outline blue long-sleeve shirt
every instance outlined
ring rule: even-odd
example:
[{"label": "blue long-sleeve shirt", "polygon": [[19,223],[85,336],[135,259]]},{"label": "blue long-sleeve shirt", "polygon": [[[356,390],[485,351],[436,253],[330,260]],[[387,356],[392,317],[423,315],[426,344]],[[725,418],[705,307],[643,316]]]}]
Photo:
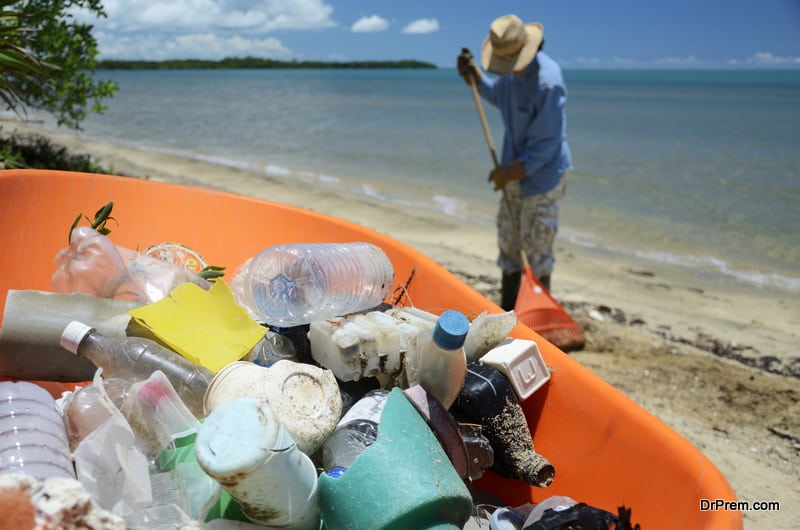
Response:
[{"label": "blue long-sleeve shirt", "polygon": [[490,103],[498,107],[505,127],[501,164],[505,165],[516,160],[522,163],[526,175],[520,184],[523,196],[545,193],[555,187],[564,173],[572,168],[571,155],[567,141],[565,108],[567,93],[561,70],[557,63],[542,52],[538,52],[533,62],[518,76],[513,73],[492,77],[484,74],[478,84],[479,94]]}]

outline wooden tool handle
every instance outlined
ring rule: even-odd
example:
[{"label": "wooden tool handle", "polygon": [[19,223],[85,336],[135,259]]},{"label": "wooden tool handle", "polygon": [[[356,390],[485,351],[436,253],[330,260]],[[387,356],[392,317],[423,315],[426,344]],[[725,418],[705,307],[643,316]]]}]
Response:
[{"label": "wooden tool handle", "polygon": [[476,84],[476,80],[472,77],[470,77],[470,85],[473,97],[479,116],[485,137],[495,168],[499,166],[498,160],[489,127],[480,99]]}]

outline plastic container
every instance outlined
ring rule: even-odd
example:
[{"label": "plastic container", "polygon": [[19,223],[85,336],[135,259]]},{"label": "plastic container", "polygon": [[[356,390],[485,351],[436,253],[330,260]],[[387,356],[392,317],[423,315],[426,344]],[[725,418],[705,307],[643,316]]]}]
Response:
[{"label": "plastic container", "polygon": [[182,459],[162,458],[165,452],[176,451],[193,443],[201,425],[184,404],[162,372],[156,371],[145,381],[131,385],[129,397],[125,400],[123,411],[137,434],[137,439],[158,454],[155,469],[151,469],[151,481],[153,488],[155,505],[176,504],[193,520],[203,519],[220,495],[220,485],[200,469],[193,450],[182,451]]},{"label": "plastic container", "polygon": [[341,419],[333,432],[325,441],[322,447],[322,458],[323,466],[326,472],[336,469],[345,470],[350,467],[357,457],[376,440],[381,415],[389,390],[377,389],[369,392],[356,402]]},{"label": "plastic container", "polygon": [[377,307],[390,291],[394,280],[394,272],[390,260],[380,248],[370,243],[354,242],[350,243],[318,243],[277,245],[264,250],[247,263],[234,281],[241,286],[244,298],[243,302],[268,323],[280,327],[294,326]]},{"label": "plastic container", "polygon": [[476,363],[471,363],[468,367],[467,374],[462,388],[450,411],[458,421],[483,424],[483,432],[491,444],[494,451],[494,463],[491,469],[505,478],[518,479],[530,485],[545,488],[551,484],[555,476],[555,469],[549,461],[535,451],[531,435],[524,412],[508,379],[499,370]]},{"label": "plastic container", "polygon": [[75,478],[64,425],[53,398],[46,390],[30,382],[6,382],[0,382],[0,473],[24,473],[41,480],[51,477]]},{"label": "plastic container", "polygon": [[457,397],[466,377],[466,358],[463,347],[469,328],[469,322],[463,314],[454,310],[447,310],[441,314],[432,330],[422,332],[415,338],[415,348],[409,352],[405,362],[405,374],[408,387],[419,384],[438,399],[446,409],[450,407]]},{"label": "plastic container", "polygon": [[226,403],[242,397],[250,397],[269,404],[271,408],[295,442],[300,450],[309,455],[313,454],[333,431],[341,416],[342,402],[337,383],[331,371],[315,366],[282,359],[270,367],[264,367],[245,361],[230,363],[212,379],[205,396],[205,413],[209,414]]},{"label": "plastic container", "polygon": [[195,450],[198,463],[207,474],[216,479],[239,504],[246,515],[254,522],[268,526],[302,530],[317,530],[320,525],[317,510],[317,471],[311,459],[298,449],[288,432],[284,429],[268,404],[253,398],[240,398],[225,404],[214,410],[205,420],[195,440]]},{"label": "plastic container", "polygon": [[70,448],[73,452],[82,441],[114,414],[114,408],[119,409],[124,401],[131,384],[126,379],[97,377],[95,382],[79,388],[65,398],[63,406],[63,416]]},{"label": "plastic container", "polygon": [[148,449],[148,453],[156,455],[165,449],[173,447],[176,440],[196,434],[200,426],[200,422],[188,409],[179,397],[173,387],[161,371],[155,371],[149,378],[131,385],[128,395],[120,409],[137,435],[141,445]]},{"label": "plastic container", "polygon": [[89,326],[73,320],[65,328],[61,338],[61,344],[66,350],[89,359],[96,365],[103,368],[104,375],[123,378],[133,381],[141,381],[146,379],[157,370],[162,370],[188,408],[196,417],[202,417],[204,395],[209,383],[214,376],[213,372],[190,361],[176,352],[164,347],[152,340],[141,337],[112,337],[101,334]]}]

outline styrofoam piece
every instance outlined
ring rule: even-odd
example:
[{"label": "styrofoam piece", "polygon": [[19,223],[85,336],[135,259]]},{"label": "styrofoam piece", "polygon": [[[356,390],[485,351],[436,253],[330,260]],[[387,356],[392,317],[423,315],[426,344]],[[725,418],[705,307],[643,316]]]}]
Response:
[{"label": "styrofoam piece", "polygon": [[393,308],[384,312],[374,311],[312,322],[308,334],[313,360],[329,370],[341,381],[357,381],[363,377],[387,375],[393,377],[400,373],[403,368],[403,360],[414,346],[414,339],[421,331],[433,329],[438,316],[413,308]]},{"label": "styrofoam piece", "polygon": [[533,340],[511,339],[504,341],[481,357],[478,361],[503,373],[509,380],[519,400],[525,400],[550,379],[550,372],[542,357],[537,344]]}]

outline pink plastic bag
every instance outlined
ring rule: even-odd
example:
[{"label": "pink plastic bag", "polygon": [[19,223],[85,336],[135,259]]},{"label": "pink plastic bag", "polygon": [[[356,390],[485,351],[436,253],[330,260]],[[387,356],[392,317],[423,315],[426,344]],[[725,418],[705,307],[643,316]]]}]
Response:
[{"label": "pink plastic bag", "polygon": [[205,289],[210,288],[210,283],[201,277],[180,265],[160,260],[127,248],[116,246],[108,238],[92,228],[83,226],[73,229],[70,238],[70,246],[59,250],[55,257],[56,270],[51,278],[51,286],[55,292],[66,293],[78,292],[102,298],[109,298],[134,301],[146,304],[162,299],[180,283],[191,282]]}]

